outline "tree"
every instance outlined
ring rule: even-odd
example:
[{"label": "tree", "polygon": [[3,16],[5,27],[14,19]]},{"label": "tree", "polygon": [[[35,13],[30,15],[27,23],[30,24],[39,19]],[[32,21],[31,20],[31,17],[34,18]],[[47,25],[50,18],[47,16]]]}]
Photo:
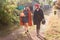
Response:
[{"label": "tree", "polygon": [[0,25],[4,26],[2,25],[6,26],[11,25],[13,25],[16,20],[17,22],[16,17],[18,17],[14,15],[14,10],[16,9],[16,5],[14,4],[12,4],[8,2],[5,0],[1,0],[0,3]]}]

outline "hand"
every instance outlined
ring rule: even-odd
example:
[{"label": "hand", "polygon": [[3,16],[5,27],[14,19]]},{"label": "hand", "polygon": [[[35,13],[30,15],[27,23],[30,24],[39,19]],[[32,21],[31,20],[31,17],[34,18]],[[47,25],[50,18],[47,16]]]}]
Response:
[{"label": "hand", "polygon": [[32,16],[33,16],[32,12],[31,15]]},{"label": "hand", "polygon": [[42,21],[45,21],[45,19],[42,19]]},{"label": "hand", "polygon": [[46,23],[45,19],[42,19],[42,24],[45,24]]}]

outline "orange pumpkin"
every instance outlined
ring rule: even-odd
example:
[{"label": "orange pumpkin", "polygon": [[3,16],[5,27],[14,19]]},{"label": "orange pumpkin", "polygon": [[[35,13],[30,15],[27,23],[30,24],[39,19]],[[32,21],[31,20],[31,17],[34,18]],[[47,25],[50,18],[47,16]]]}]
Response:
[{"label": "orange pumpkin", "polygon": [[20,16],[23,17],[25,16],[24,13],[20,13]]}]

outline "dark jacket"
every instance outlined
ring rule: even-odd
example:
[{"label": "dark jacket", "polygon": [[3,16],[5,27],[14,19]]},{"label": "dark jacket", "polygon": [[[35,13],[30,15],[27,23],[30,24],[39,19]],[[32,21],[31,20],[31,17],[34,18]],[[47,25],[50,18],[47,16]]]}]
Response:
[{"label": "dark jacket", "polygon": [[33,21],[34,25],[35,25],[41,22],[42,20],[43,18],[44,20],[44,15],[42,9],[39,9],[39,11],[35,10],[34,12]]}]

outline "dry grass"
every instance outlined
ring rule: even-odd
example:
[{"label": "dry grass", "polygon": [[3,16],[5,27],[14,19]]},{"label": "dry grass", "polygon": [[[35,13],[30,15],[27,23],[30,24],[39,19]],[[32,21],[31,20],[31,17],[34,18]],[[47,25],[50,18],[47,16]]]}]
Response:
[{"label": "dry grass", "polygon": [[57,15],[51,15],[48,20],[48,22],[46,26],[47,26],[47,28],[45,32],[46,39],[49,40],[60,40],[60,20]]}]

